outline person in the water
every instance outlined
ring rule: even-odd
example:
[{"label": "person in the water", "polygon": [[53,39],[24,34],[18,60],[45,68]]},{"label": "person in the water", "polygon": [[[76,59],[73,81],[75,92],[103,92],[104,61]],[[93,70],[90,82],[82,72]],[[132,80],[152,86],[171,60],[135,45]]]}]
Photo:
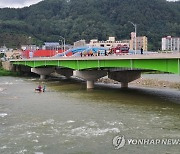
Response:
[{"label": "person in the water", "polygon": [[41,92],[42,90],[42,86],[40,85],[34,90],[37,91]]},{"label": "person in the water", "polygon": [[43,87],[43,92],[45,92],[46,88],[45,84]]}]

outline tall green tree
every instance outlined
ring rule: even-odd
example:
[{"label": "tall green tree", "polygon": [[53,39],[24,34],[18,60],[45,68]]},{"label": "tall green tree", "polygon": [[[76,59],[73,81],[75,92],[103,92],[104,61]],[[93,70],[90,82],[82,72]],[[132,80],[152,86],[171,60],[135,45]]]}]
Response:
[{"label": "tall green tree", "polygon": [[8,8],[0,9],[0,45],[6,45],[9,47],[17,47],[28,42],[29,35],[34,39],[33,43],[41,44],[44,41],[58,41],[60,36],[64,36],[69,44],[80,39],[84,39],[88,40],[96,38],[100,40],[106,40],[110,36],[115,36],[118,40],[130,38],[130,32],[134,31],[134,26],[128,22],[130,21],[137,24],[137,36],[144,35],[148,37],[149,46],[149,50],[158,50],[161,46],[161,38],[167,35],[180,36],[180,2],[168,2],[165,0],[149,0],[151,1],[143,0],[44,0],[37,4],[20,9],[10,9]]}]

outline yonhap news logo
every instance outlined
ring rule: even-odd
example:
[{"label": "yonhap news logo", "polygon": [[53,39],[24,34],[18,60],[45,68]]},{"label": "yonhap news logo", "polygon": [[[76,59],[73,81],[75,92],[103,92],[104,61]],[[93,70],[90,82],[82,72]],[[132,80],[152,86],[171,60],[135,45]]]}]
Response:
[{"label": "yonhap news logo", "polygon": [[171,139],[173,138],[165,139],[166,138],[160,139],[132,139],[134,138],[130,139],[126,139],[123,135],[117,135],[119,136],[115,136],[112,141],[114,148],[118,150],[118,149],[122,148],[127,145],[163,145],[172,146],[176,145],[176,146],[180,145],[180,139]]},{"label": "yonhap news logo", "polygon": [[113,146],[114,144],[115,149],[119,149],[123,147],[124,146],[126,141],[125,140],[124,136],[116,136],[115,138],[114,136],[113,142]]}]

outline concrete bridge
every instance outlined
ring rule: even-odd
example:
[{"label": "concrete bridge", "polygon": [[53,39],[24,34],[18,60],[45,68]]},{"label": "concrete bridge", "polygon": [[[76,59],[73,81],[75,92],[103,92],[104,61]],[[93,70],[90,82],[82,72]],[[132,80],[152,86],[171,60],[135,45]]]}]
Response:
[{"label": "concrete bridge", "polygon": [[25,59],[11,60],[11,62],[15,67],[22,66],[26,66],[31,67],[31,72],[39,74],[41,79],[44,79],[46,75],[56,71],[58,73],[67,77],[74,76],[81,78],[87,81],[87,88],[94,88],[94,81],[104,76],[108,75],[108,77],[114,80],[121,82],[121,87],[128,87],[128,83],[139,78],[140,78],[142,72],[155,71],[167,72],[176,74],[180,74],[180,53],[174,54],[170,53],[166,54],[155,54],[135,55],[106,56],[81,57],[71,57],[49,58],[39,58]]}]

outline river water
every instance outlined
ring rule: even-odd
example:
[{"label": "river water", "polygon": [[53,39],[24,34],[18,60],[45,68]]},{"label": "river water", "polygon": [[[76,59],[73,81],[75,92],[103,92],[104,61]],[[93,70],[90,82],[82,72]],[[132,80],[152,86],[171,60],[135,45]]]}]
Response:
[{"label": "river water", "polygon": [[[122,148],[116,149],[112,142],[114,137],[123,135],[125,139],[149,139],[153,140],[158,139],[180,139],[180,91],[169,89],[159,89],[136,87],[131,87],[126,90],[121,89],[118,85],[114,86],[110,85],[97,84],[94,90],[86,90],[84,83],[70,80],[56,80],[52,79],[44,82],[43,83],[36,79],[32,78],[6,77],[0,77],[0,154],[66,154],[92,154],[132,153],[138,154],[143,153],[148,153],[179,154],[180,149],[180,145],[152,144],[138,144],[135,142],[131,144],[126,143]],[[46,92],[42,93],[38,93],[34,92],[34,88],[40,84],[46,84]]]}]

